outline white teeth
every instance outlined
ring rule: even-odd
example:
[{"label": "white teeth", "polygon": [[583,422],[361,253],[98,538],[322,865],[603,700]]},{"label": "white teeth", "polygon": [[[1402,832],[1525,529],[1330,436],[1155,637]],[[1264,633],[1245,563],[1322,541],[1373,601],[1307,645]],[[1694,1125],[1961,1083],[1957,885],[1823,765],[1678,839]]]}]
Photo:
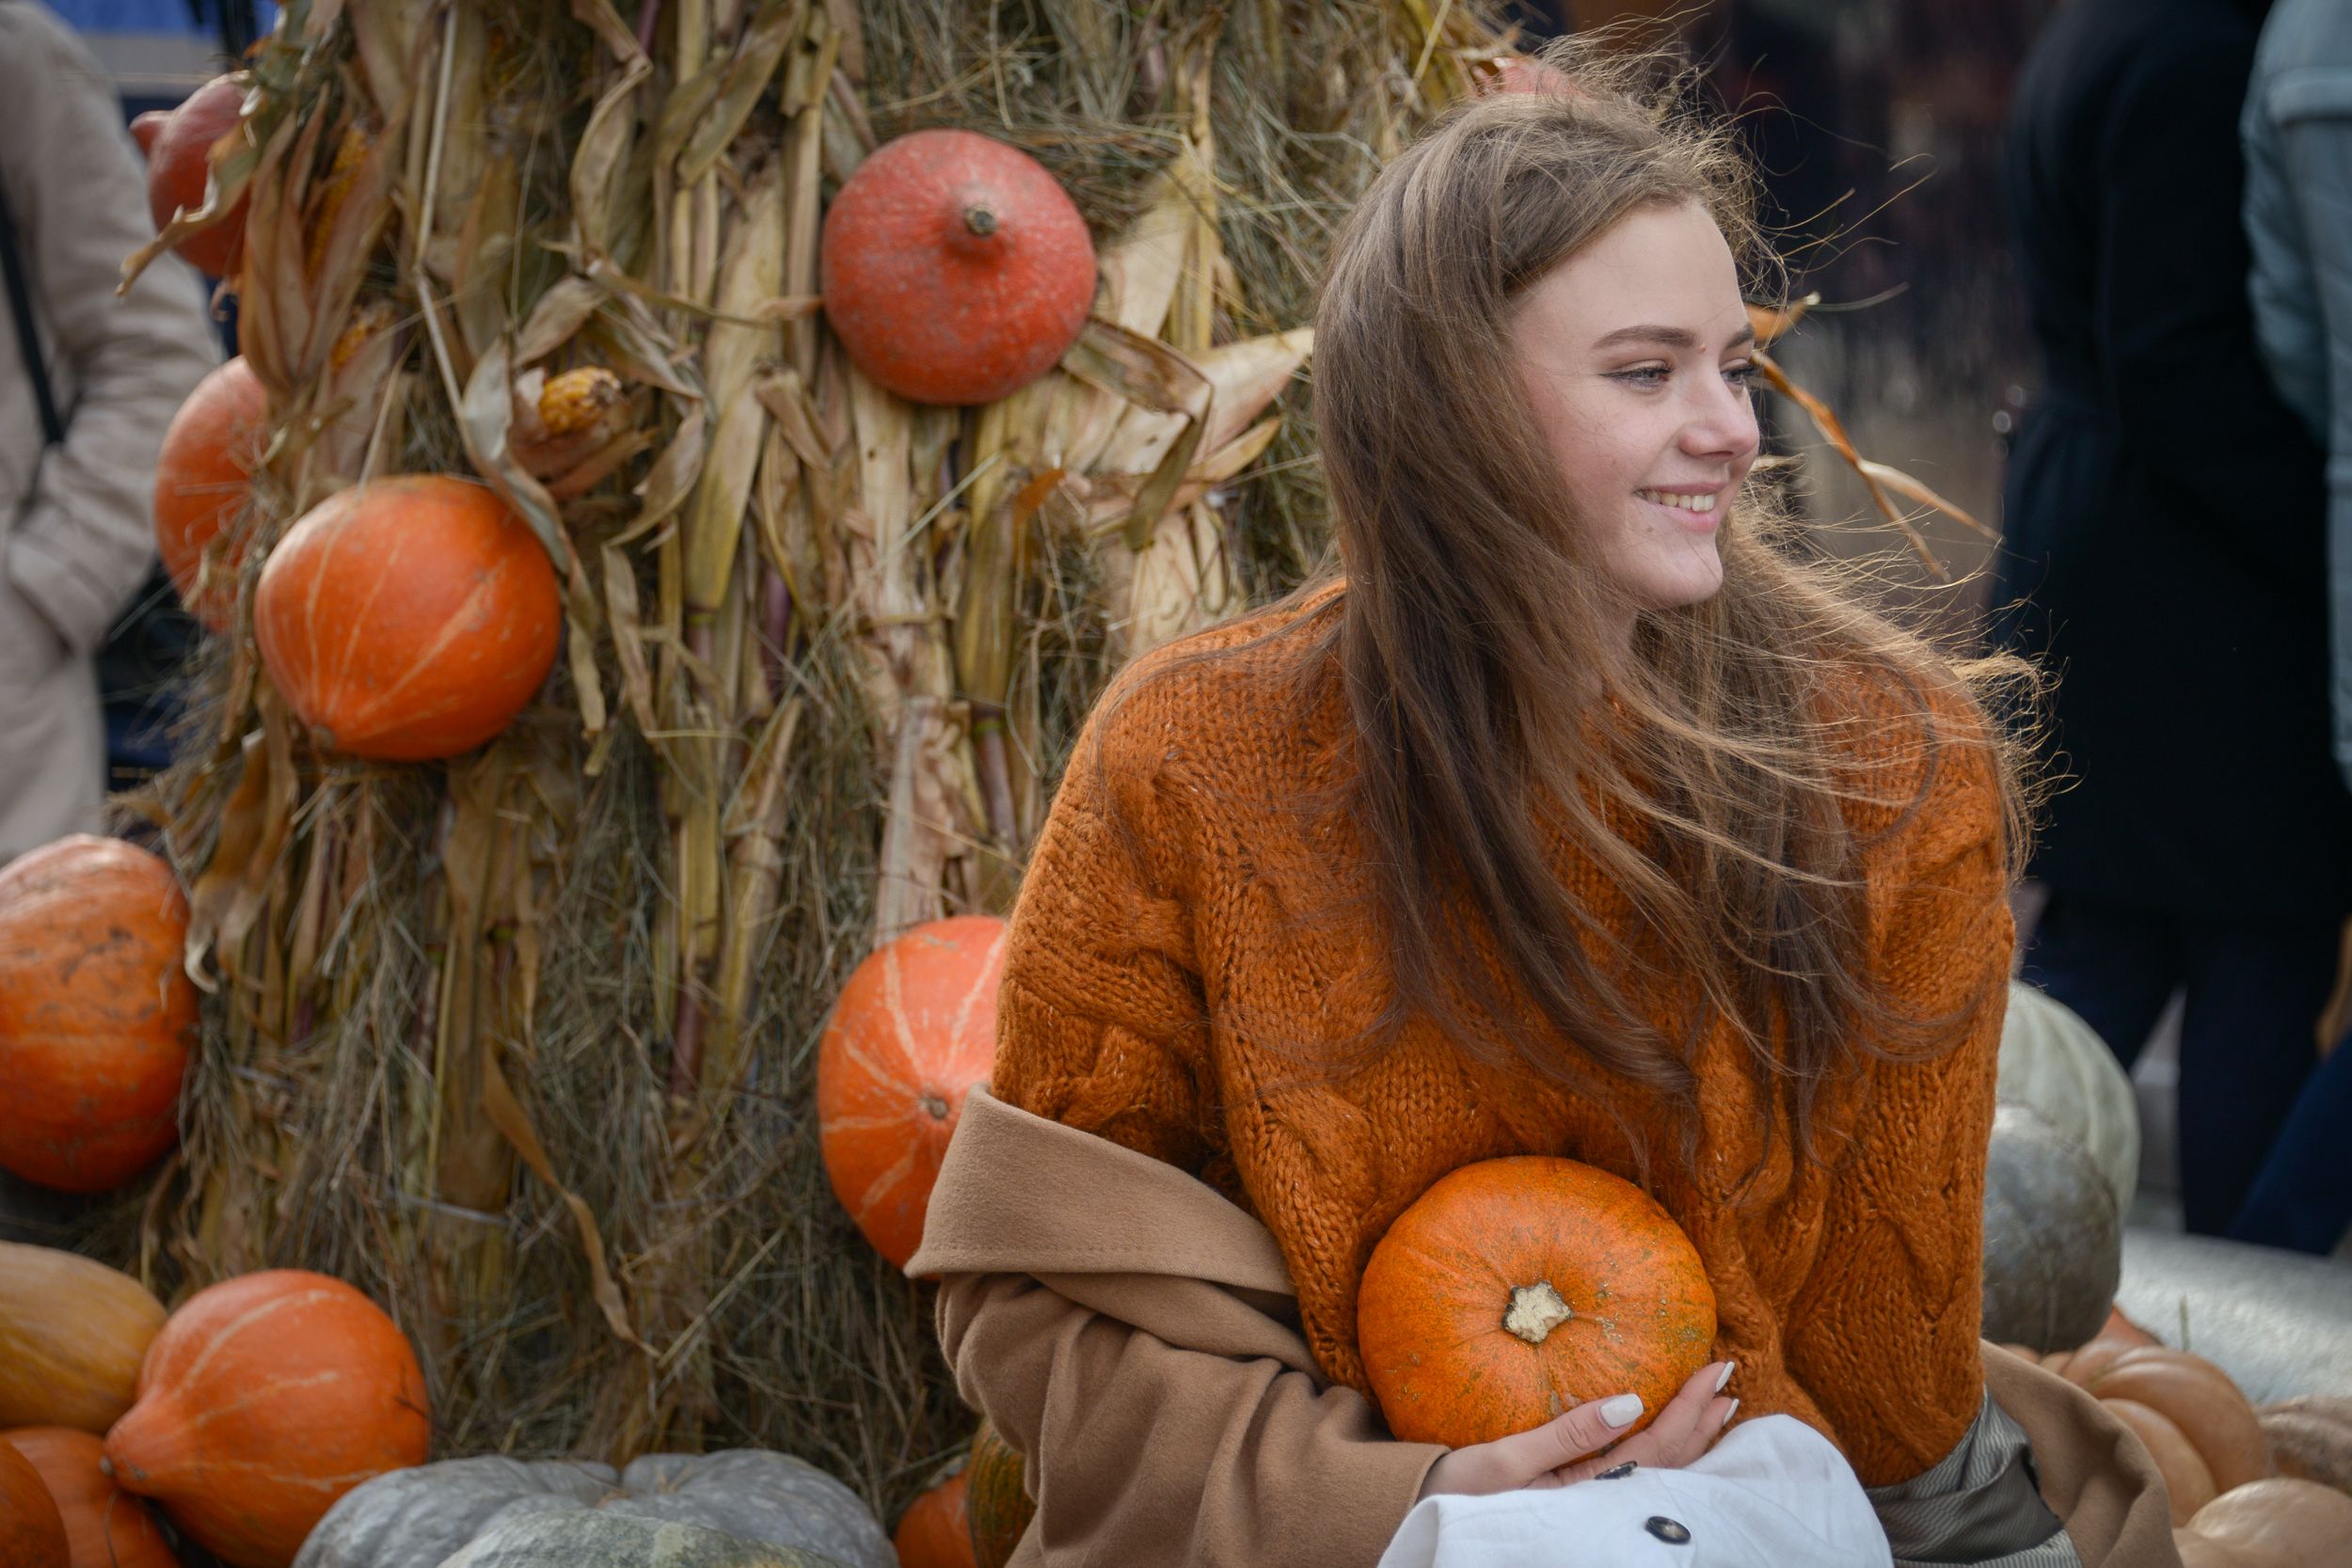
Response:
[{"label": "white teeth", "polygon": [[1698,513],[1710,513],[1716,508],[1717,495],[1712,493],[1694,495],[1677,495],[1656,490],[1644,489],[1636,492],[1639,497],[1655,503]]}]

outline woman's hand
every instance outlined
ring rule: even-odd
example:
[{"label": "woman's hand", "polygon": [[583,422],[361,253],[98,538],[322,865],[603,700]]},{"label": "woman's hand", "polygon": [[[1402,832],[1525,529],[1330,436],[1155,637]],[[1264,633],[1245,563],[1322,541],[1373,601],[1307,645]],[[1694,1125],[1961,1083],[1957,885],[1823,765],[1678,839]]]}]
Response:
[{"label": "woman's hand", "polygon": [[1631,1393],[1588,1402],[1536,1428],[1486,1443],[1454,1449],[1439,1459],[1425,1475],[1420,1496],[1491,1494],[1518,1489],[1563,1486],[1628,1464],[1670,1468],[1688,1465],[1707,1451],[1728,1423],[1740,1401],[1719,1397],[1735,1366],[1731,1362],[1706,1365],[1688,1381],[1646,1429],[1619,1442],[1617,1433],[1641,1416],[1641,1401]]}]

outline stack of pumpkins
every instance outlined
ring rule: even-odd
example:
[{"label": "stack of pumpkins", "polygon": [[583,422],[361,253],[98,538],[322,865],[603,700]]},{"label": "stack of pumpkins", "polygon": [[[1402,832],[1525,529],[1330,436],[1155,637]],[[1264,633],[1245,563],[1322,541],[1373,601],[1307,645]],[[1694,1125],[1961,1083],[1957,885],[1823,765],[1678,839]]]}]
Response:
[{"label": "stack of pumpkins", "polygon": [[240,1275],[199,1291],[170,1314],[136,1281],[85,1258],[37,1246],[0,1243],[0,1486],[10,1494],[0,1514],[40,1535],[52,1517],[59,1526],[43,1547],[25,1537],[0,1557],[14,1568],[173,1568],[175,1558],[148,1508],[157,1506],[184,1537],[235,1568],[286,1568],[312,1527],[337,1498],[373,1475],[424,1462],[432,1432],[423,1377],[405,1335],[373,1301],[342,1281],[305,1271],[277,1270]]},{"label": "stack of pumpkins", "polygon": [[2122,1226],[2136,1189],[2140,1134],[2130,1082],[2103,1040],[2074,1013],[2032,987],[2012,982],[1999,1052],[1996,1111],[1988,1155],[1984,1203],[1983,1334],[1997,1342],[2019,1342],[2043,1354],[2080,1345],[2100,1330],[2121,1278]]},{"label": "stack of pumpkins", "polygon": [[233,1568],[426,1568],[495,1561],[504,1568],[614,1568],[659,1560],[676,1568],[893,1568],[882,1528],[846,1485],[796,1459],[768,1451],[644,1456],[620,1474],[603,1466],[485,1459],[425,1465],[432,1434],[424,1379],[407,1339],[373,1302],[341,1280],[286,1269],[241,1275],[198,1292],[170,1314],[136,1281],[79,1256],[0,1243],[0,1562],[10,1568],[180,1568],[151,1505],[183,1539]]},{"label": "stack of pumpkins", "polygon": [[2186,1568],[2331,1568],[2352,1560],[2352,1400],[2307,1397],[2255,1410],[2227,1373],[2201,1356],[2164,1344],[2118,1311],[2111,1311],[2097,1336],[2078,1348],[2037,1355],[2028,1345],[2006,1346],[2092,1394],[2144,1444],[2163,1478],[2178,1546]]}]

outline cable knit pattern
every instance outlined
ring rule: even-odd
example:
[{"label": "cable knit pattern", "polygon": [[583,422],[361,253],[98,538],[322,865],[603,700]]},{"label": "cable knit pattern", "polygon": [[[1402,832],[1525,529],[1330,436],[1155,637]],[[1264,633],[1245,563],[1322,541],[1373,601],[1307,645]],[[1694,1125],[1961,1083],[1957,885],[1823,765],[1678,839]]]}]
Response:
[{"label": "cable knit pattern", "polygon": [[[1953,1048],[1930,1061],[1862,1064],[1820,1099],[1822,1164],[1791,1162],[1785,1125],[1744,1197],[1733,1193],[1762,1149],[1742,1048],[1726,1028],[1709,1030],[1696,1056],[1703,1132],[1687,1171],[1662,1106],[1638,1085],[1581,1097],[1470,1059],[1422,1022],[1373,1065],[1341,1075],[1325,1065],[1374,1019],[1386,993],[1378,934],[1354,869],[1362,854],[1348,824],[1295,808],[1333,780],[1348,726],[1335,678],[1300,704],[1288,684],[1295,639],[1192,665],[1184,655],[1246,640],[1229,626],[1140,660],[1134,698],[1089,723],[1053,806],[1012,919],[993,1089],[1002,1101],[1198,1173],[1265,1223],[1284,1251],[1311,1353],[1331,1380],[1369,1391],[1355,1343],[1356,1290],[1372,1248],[1396,1215],[1440,1177],[1468,1163],[1521,1153],[1565,1154],[1638,1180],[1643,1138],[1654,1193],[1698,1247],[1719,1299],[1718,1354],[1738,1359],[1741,1414],[1790,1413],[1836,1441],[1867,1485],[1906,1481],[1944,1458],[1976,1418],[1983,1392],[1978,1345],[1983,1167],[2012,927],[2004,892],[1998,800],[1990,763],[1976,747],[1928,747],[1928,729],[1907,705],[1856,677],[1837,699],[1855,718],[1857,763],[1898,757],[1895,784],[1929,784],[1918,810],[1848,808],[1868,854],[1869,958],[1901,1009],[1948,1021]],[[1554,867],[1573,895],[1639,947],[1628,909],[1588,859],[1559,839]],[[1979,721],[1956,699],[1938,699],[1937,727],[1966,734]],[[1662,1022],[1671,1001],[1642,999]]]}]

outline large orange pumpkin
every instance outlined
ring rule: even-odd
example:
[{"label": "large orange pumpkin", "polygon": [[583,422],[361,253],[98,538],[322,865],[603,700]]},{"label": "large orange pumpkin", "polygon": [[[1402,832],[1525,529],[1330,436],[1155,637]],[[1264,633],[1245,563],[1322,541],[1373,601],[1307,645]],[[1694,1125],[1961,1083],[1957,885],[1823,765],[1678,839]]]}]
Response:
[{"label": "large orange pumpkin", "polygon": [[[213,78],[171,111],[151,111],[135,118],[131,129],[148,157],[148,186],[152,221],[159,232],[182,209],[192,214],[202,208],[207,190],[210,152],[215,144],[238,127],[246,83],[234,74]],[[226,277],[234,264],[245,226],[247,202],[241,198],[228,214],[178,243],[174,248],[182,258],[210,277]]]},{"label": "large orange pumpkin", "polygon": [[187,608],[214,631],[225,630],[235,601],[234,574],[245,545],[235,537],[221,550],[199,594],[206,547],[240,516],[252,473],[259,466],[267,433],[266,391],[241,356],[210,372],[183,404],[167,430],[157,462],[153,506],[154,526],[160,557]]},{"label": "large orange pumpkin", "polygon": [[548,555],[523,519],[485,486],[446,476],[406,476],[359,485],[329,497],[299,519],[272,551],[256,587],[253,626],[268,675],[324,748],[374,759],[410,761],[458,755],[498,736],[538,691],[556,657],[561,626],[560,592]]},{"label": "large orange pumpkin", "polygon": [[103,1444],[96,1434],[63,1427],[29,1427],[0,1432],[0,1445],[12,1446],[40,1474],[58,1510],[70,1547],[71,1568],[180,1568],[177,1560],[143,1501],[120,1490],[102,1469]]},{"label": "large orange pumpkin", "polygon": [[182,968],[189,911],[176,879],[162,859],[124,841],[75,834],[24,854],[0,870],[0,1166],[42,1185],[83,1194],[108,1190],[129,1180],[172,1147],[198,999]]},{"label": "large orange pumpkin", "polygon": [[930,1195],[965,1098],[972,1085],[987,1081],[993,1063],[997,989],[1003,974],[1006,926],[994,916],[967,915],[922,924],[886,943],[859,964],[845,986],[821,1037],[816,1087],[822,1155],[833,1190],[870,1243],[894,1264],[903,1266],[918,1247]]},{"label": "large orange pumpkin", "polygon": [[977,1568],[970,1530],[966,1473],[961,1470],[929,1489],[906,1510],[891,1540],[901,1568]]},{"label": "large orange pumpkin", "polygon": [[843,185],[825,217],[820,245],[822,299],[827,319],[859,370],[874,383],[914,402],[971,405],[1001,399],[1050,370],[1076,340],[1089,313],[1096,285],[1096,259],[1085,221],[1055,177],[1025,153],[975,132],[934,128],[898,137],[865,160]]},{"label": "large orange pumpkin", "polygon": [[1716,1328],[1715,1298],[1694,1247],[1657,1202],[1628,1181],[1573,1160],[1527,1155],[1480,1162],[1442,1178],[1399,1216],[1375,1249],[1359,1287],[1357,1337],[1366,1372],[1390,1428],[1400,1439],[1467,1447],[1527,1430],[1587,1401],[1629,1391],[1642,1396],[1644,1426],[1709,1357]]},{"label": "large orange pumpkin", "polygon": [[174,1312],[155,1340],[142,1369],[137,1402],[104,1438],[106,1469],[123,1488],[156,1500],[195,1541],[237,1568],[287,1568],[312,1528],[340,1497],[380,1473],[424,1463],[431,1439],[426,1390],[413,1349],[394,1323],[366,1295],[342,1281],[305,1271],[278,1270],[240,1275],[199,1291]]}]

